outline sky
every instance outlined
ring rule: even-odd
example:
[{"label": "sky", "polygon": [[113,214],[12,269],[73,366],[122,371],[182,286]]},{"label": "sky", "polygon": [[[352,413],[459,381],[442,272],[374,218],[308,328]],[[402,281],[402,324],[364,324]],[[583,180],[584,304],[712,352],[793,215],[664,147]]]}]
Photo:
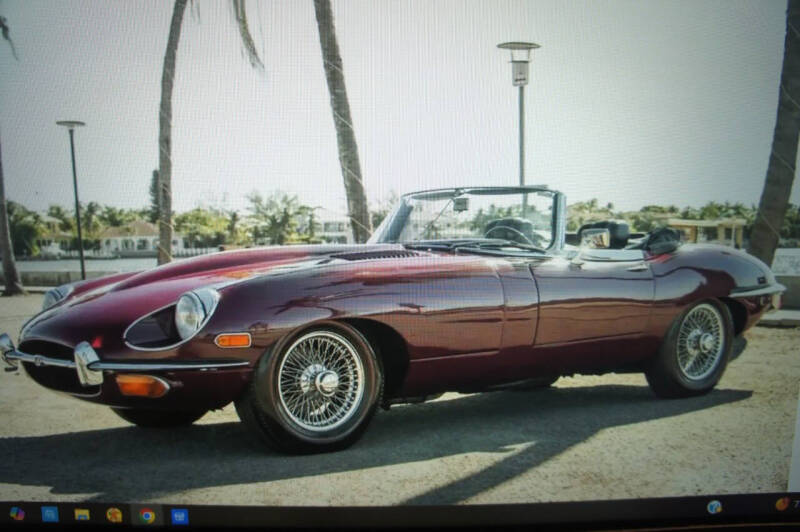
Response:
[{"label": "sky", "polygon": [[[567,194],[568,202],[596,199],[628,211],[649,204],[699,206],[711,200],[758,204],[766,170],[776,113],[785,24],[785,1],[676,0],[672,1],[332,0],[333,9],[366,191],[372,205],[384,201],[393,193],[460,185],[506,185],[518,183],[518,103],[507,52],[495,48],[501,41],[524,40],[542,45],[532,54],[530,84],[525,88],[526,183],[546,184]],[[70,118],[88,123],[74,133],[80,200],[131,208],[147,206],[151,172],[158,167],[158,118],[161,72],[172,8],[170,1],[0,0],[0,13],[7,18],[19,59],[0,41],[0,133],[7,197],[41,212],[50,204],[73,205],[68,134],[54,122]],[[250,28],[265,69],[255,71],[245,59],[229,1],[195,1],[186,11],[179,47],[173,101],[173,207],[178,213],[198,205],[245,210],[249,193],[282,190],[333,213],[345,213],[346,203],[312,0],[247,1]],[[800,193],[795,185],[790,201],[800,204]]]}]

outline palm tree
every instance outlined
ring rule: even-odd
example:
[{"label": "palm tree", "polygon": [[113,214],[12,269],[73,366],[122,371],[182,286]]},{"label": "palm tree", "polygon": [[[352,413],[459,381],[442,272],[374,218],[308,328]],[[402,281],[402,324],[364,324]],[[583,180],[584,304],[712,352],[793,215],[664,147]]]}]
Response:
[{"label": "palm tree", "polygon": [[763,260],[767,264],[771,264],[779,242],[780,232],[787,209],[794,178],[800,125],[800,0],[788,0],[784,54],[780,84],[777,116],[766,177],[755,221],[750,235],[748,252]]},{"label": "palm tree", "polygon": [[75,219],[74,214],[59,205],[50,205],[47,212],[47,215],[59,221],[58,228],[64,232],[75,232]]},{"label": "palm tree", "polygon": [[[2,167],[2,157],[0,152],[0,251],[2,258],[5,287],[3,294],[8,296],[25,294],[25,291],[21,283],[18,271],[16,267],[11,238],[4,183],[4,179]],[[5,41],[9,43],[14,58],[17,59],[16,52],[13,42],[10,37],[10,29],[5,18],[0,15],[0,30]]]},{"label": "palm tree", "polygon": [[86,207],[82,208],[83,216],[83,229],[87,239],[92,239],[96,238],[100,230],[100,226],[99,215],[101,211],[101,206],[96,202],[93,201],[88,203]]},{"label": "palm tree", "polygon": [[346,90],[341,57],[336,37],[330,0],[314,0],[314,4],[317,22],[324,68],[329,92],[331,105],[337,137],[339,156],[347,199],[349,215],[354,238],[356,242],[365,242],[371,233],[371,224],[360,167],[357,147]]},{"label": "palm tree", "polygon": [[[176,56],[187,0],[175,0],[168,37],[162,72],[159,120],[159,167],[158,171],[160,195],[159,202],[160,209],[159,226],[158,264],[163,264],[172,260],[171,252],[173,232],[171,202],[171,140],[172,118],[172,97],[176,64]],[[244,48],[253,67],[259,68],[263,67],[250,34],[246,15],[245,0],[232,0],[234,14]]]},{"label": "palm tree", "polygon": [[275,192],[270,197],[264,198],[257,192],[253,192],[248,197],[251,214],[249,218],[253,233],[253,238],[257,243],[265,236],[272,245],[283,245],[296,231],[299,220],[308,216],[310,208],[301,204],[296,196],[291,196],[281,192]]},{"label": "palm tree", "polygon": [[5,192],[3,171],[2,166],[2,157],[0,152],[0,253],[2,253],[3,270],[5,286],[3,296],[20,295],[24,295],[25,291],[21,283],[18,271],[17,271],[11,239],[10,229]]}]

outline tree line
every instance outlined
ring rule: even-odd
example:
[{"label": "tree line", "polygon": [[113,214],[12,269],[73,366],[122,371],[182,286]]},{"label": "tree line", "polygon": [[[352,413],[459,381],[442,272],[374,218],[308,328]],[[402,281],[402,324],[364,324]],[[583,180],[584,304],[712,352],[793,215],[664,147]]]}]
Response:
[{"label": "tree line", "polygon": [[[302,203],[297,196],[276,191],[266,196],[254,191],[248,197],[248,207],[242,211],[206,206],[198,206],[186,211],[172,214],[175,232],[183,237],[185,247],[206,248],[227,246],[279,245],[297,243],[321,243],[319,233],[323,228],[319,220],[319,209]],[[613,203],[602,203],[595,198],[584,202],[575,202],[567,206],[567,231],[577,231],[584,223],[609,219],[626,220],[633,232],[647,232],[666,224],[668,217],[695,220],[715,220],[723,218],[736,218],[745,220],[744,237],[749,240],[757,216],[758,208],[737,203],[711,201],[700,207],[687,207],[647,205],[638,210],[622,211],[615,208]],[[48,218],[56,231],[76,235],[74,211],[58,205],[52,205],[43,213],[35,212],[16,202],[8,201],[8,212],[14,252],[16,256],[36,256],[40,250],[36,242],[47,237],[51,230],[46,222]],[[125,226],[138,219],[155,224],[158,219],[159,208],[155,193],[150,206],[138,208],[122,208],[91,202],[81,206],[84,248],[100,250],[101,236],[106,228]],[[800,247],[800,207],[790,204],[779,231],[781,247]],[[370,209],[371,225],[378,226],[398,198],[395,194]],[[508,212],[478,213],[471,224],[482,228],[489,219],[516,214]],[[73,236],[68,242],[68,249],[77,249],[77,237]],[[708,238],[716,238],[716,229],[707,228]]]},{"label": "tree line", "polygon": [[[745,239],[750,240],[758,217],[759,209],[754,205],[748,207],[742,203],[720,202],[710,201],[700,207],[688,207],[648,205],[633,211],[616,210],[613,203],[601,204],[596,198],[583,202],[578,202],[568,205],[567,224],[567,231],[576,231],[585,223],[602,220],[613,219],[624,220],[629,224],[631,231],[645,233],[665,224],[668,218],[675,218],[691,220],[715,220],[727,218],[735,218],[744,220],[743,235]],[[789,203],[781,223],[776,224],[779,245],[786,247],[800,247],[800,206]],[[716,238],[716,228],[703,228],[709,238]]]},{"label": "tree line", "polygon": [[[294,243],[322,243],[318,233],[323,229],[318,208],[303,204],[296,195],[275,191],[266,196],[254,191],[247,198],[249,206],[242,211],[208,206],[198,206],[180,213],[173,212],[171,216],[175,233],[180,234],[186,247],[205,248],[223,246],[280,245]],[[74,210],[53,204],[44,212],[36,212],[19,203],[8,200],[7,208],[13,251],[16,256],[36,256],[41,250],[37,242],[59,234],[70,234],[66,247],[77,250],[76,221]],[[81,226],[85,250],[100,250],[103,232],[108,228],[123,227],[137,220],[157,224],[160,208],[156,202],[142,208],[122,208],[93,202],[81,204]],[[370,210],[371,222],[377,226],[389,211],[389,205],[385,202]]]}]

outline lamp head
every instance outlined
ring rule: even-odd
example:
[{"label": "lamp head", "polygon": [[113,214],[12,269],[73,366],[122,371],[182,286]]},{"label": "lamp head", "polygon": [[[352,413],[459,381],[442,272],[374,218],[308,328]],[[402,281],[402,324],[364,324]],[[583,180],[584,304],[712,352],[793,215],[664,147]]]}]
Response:
[{"label": "lamp head", "polygon": [[70,130],[74,130],[77,127],[85,126],[86,124],[85,123],[81,121],[64,120],[62,121],[57,121],[56,123],[57,125],[66,127]]},{"label": "lamp head", "polygon": [[505,49],[510,51],[512,67],[512,82],[514,86],[523,86],[528,84],[528,67],[530,60],[531,51],[540,47],[540,45],[530,42],[515,41],[502,43],[497,45],[499,49]]}]

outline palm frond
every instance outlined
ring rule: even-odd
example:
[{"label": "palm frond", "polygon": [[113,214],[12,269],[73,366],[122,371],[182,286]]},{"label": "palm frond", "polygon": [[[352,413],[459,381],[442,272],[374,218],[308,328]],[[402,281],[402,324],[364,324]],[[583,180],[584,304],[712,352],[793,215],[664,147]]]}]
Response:
[{"label": "palm frond", "polygon": [[240,34],[242,40],[242,44],[252,67],[258,69],[263,69],[264,67],[256,49],[254,41],[249,28],[246,13],[245,0],[232,0],[234,14]]},{"label": "palm frond", "polygon": [[3,39],[8,42],[11,48],[12,54],[14,58],[18,61],[18,57],[15,48],[14,44],[10,36],[10,28],[5,17],[0,16],[0,30],[2,34]]}]

